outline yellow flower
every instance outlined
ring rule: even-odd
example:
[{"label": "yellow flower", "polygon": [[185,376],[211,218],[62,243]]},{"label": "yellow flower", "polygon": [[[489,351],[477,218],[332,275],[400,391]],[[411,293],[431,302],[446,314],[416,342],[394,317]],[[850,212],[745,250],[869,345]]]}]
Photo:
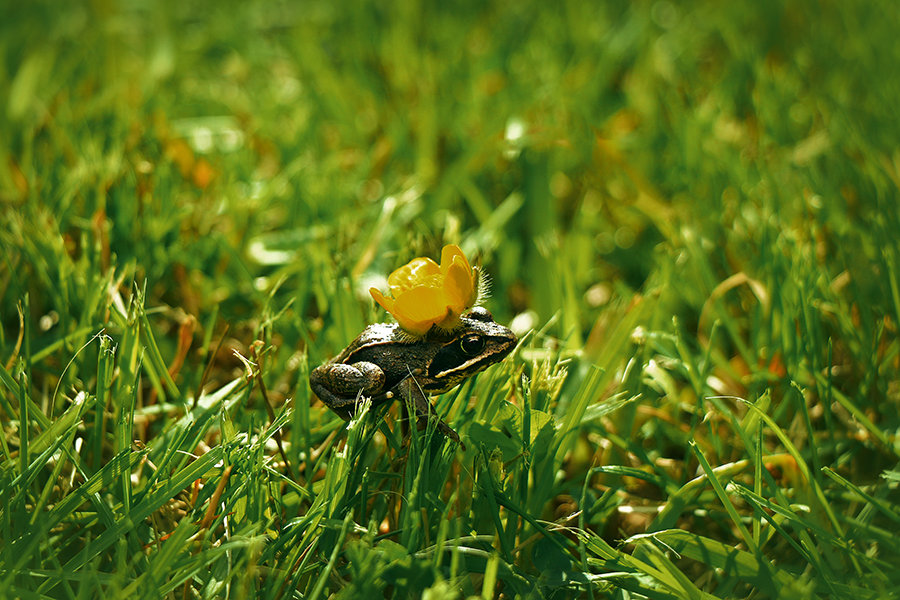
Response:
[{"label": "yellow flower", "polygon": [[472,268],[459,247],[455,245],[447,245],[442,249],[440,266],[429,258],[422,257],[416,258],[390,274],[388,282],[392,297],[388,297],[374,287],[369,290],[373,298],[394,317],[403,329],[414,335],[423,336],[435,325],[444,329],[451,329],[458,324],[460,315],[475,304],[477,297],[477,271]]}]

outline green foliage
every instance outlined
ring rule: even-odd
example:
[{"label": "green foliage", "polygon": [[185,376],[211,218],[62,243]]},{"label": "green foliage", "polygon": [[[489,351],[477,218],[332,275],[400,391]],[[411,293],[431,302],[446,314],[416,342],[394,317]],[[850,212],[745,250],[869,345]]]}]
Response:
[{"label": "green foliage", "polygon": [[[896,149],[900,11],[890,2],[471,2],[37,2],[4,5],[0,31],[0,575],[0,598],[248,597],[797,598],[887,598],[899,595],[900,270],[900,155]],[[434,401],[466,446],[457,446],[430,430],[405,432],[398,407],[364,407],[348,425],[316,401],[307,384],[310,369],[337,354],[366,324],[383,319],[366,291],[413,256],[437,256],[444,243],[457,243],[492,276],[490,311],[524,337],[513,356]]]}]

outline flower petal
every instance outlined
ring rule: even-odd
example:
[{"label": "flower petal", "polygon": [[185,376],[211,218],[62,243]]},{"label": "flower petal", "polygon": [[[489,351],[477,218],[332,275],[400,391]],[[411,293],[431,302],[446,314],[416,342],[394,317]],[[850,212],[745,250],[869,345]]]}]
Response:
[{"label": "flower petal", "polygon": [[459,246],[452,244],[450,244],[443,247],[441,255],[441,262],[440,269],[443,274],[447,273],[451,265],[455,263],[457,257],[461,258],[463,266],[470,274],[472,270],[465,256]]},{"label": "flower petal", "polygon": [[430,329],[433,324],[443,322],[448,316],[447,301],[443,290],[429,287],[417,287],[401,294],[398,298],[392,313],[402,327],[411,333],[418,335],[424,335]]},{"label": "flower petal", "polygon": [[440,285],[437,279],[441,273],[441,269],[431,258],[419,257],[394,271],[388,276],[388,281],[392,294],[396,297],[402,292],[419,285],[429,285],[432,287],[436,287]]},{"label": "flower petal", "polygon": [[369,291],[374,300],[386,310],[391,313],[393,313],[393,309],[396,303],[396,300],[392,298],[384,296],[382,292],[373,286]]},{"label": "flower petal", "polygon": [[474,305],[476,298],[476,288],[474,274],[468,266],[464,259],[458,256],[454,256],[445,273],[443,285],[448,305],[457,316]]},{"label": "flower petal", "polygon": [[447,301],[442,289],[429,287],[417,287],[401,294],[397,299],[394,311],[401,314],[408,319],[415,321],[437,320],[445,316],[447,309]]},{"label": "flower petal", "polygon": [[398,323],[404,331],[415,336],[421,337],[428,333],[433,325],[433,321],[423,321],[421,322],[408,320],[399,315],[394,315]]}]

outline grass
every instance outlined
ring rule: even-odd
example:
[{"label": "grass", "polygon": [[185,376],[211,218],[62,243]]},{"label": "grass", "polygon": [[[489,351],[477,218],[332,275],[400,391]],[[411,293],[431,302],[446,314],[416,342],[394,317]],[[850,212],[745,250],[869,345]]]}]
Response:
[{"label": "grass", "polygon": [[[900,13],[890,2],[486,3],[454,3],[52,2],[6,3],[0,31],[0,540],[0,598],[177,598],[475,597],[694,598],[888,598],[898,596],[900,496],[900,282],[900,156],[896,147]],[[493,278],[489,310],[524,335],[513,356],[435,401],[467,445],[464,450],[428,430],[403,436],[396,408],[366,408],[348,425],[311,397],[308,371],[336,354],[368,324],[384,319],[365,290],[413,256],[437,256],[443,243],[459,243]]]}]

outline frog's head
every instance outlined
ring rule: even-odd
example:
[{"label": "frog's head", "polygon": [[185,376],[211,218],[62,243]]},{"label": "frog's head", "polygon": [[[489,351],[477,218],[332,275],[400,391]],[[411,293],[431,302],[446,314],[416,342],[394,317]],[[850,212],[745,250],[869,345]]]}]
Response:
[{"label": "frog's head", "polygon": [[430,335],[440,336],[433,340],[442,344],[428,366],[427,391],[438,393],[446,391],[488,367],[500,361],[510,353],[518,342],[516,335],[508,328],[496,323],[489,311],[477,306],[461,317],[461,326],[448,333],[444,333],[433,330]]}]

